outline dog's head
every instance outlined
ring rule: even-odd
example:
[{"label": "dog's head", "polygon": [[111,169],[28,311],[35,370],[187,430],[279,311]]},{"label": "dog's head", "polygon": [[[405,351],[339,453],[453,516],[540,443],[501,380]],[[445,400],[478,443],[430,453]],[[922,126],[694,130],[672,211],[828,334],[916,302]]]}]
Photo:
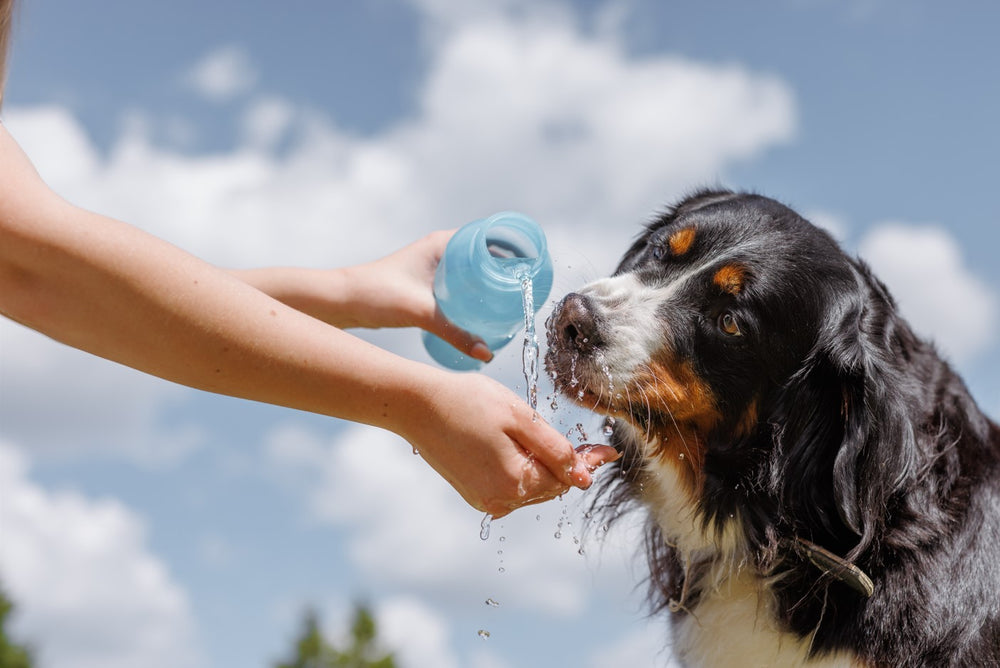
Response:
[{"label": "dog's head", "polygon": [[762,196],[705,190],[686,199],[650,224],[625,254],[615,273],[563,298],[548,321],[547,368],[558,390],[578,403],[615,419],[615,445],[625,450],[622,463],[657,508],[665,506],[721,533],[732,517],[744,532],[821,533],[830,546],[851,549],[871,538],[892,499],[913,475],[913,433],[900,400],[892,398],[893,358],[913,334],[896,316],[891,298],[863,265],[845,255],[831,237],[785,206]]}]

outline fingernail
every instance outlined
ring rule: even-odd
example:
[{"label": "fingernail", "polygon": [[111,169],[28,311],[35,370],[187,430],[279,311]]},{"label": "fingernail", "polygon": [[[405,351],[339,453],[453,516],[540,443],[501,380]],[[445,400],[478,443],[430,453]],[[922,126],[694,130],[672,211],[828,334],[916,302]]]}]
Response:
[{"label": "fingernail", "polygon": [[572,470],[571,475],[575,485],[582,489],[587,489],[592,483],[592,477],[585,462],[581,460],[577,460]]},{"label": "fingernail", "polygon": [[470,351],[472,357],[485,362],[490,362],[493,358],[493,353],[485,343],[481,342],[477,342],[472,347]]}]

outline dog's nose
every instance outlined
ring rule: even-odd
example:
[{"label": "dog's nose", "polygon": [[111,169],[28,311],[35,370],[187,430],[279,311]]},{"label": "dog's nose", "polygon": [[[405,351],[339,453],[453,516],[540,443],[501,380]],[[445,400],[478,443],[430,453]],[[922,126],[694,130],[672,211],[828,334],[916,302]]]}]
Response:
[{"label": "dog's nose", "polygon": [[600,341],[597,322],[591,301],[588,297],[577,293],[571,293],[562,300],[559,306],[556,323],[556,331],[564,343],[583,353],[591,351]]}]

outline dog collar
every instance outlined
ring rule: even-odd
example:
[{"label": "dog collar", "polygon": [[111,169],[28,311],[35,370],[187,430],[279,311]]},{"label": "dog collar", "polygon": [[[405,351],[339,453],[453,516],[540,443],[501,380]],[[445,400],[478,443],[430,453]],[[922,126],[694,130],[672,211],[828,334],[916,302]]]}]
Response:
[{"label": "dog collar", "polygon": [[847,585],[867,598],[872,596],[875,590],[873,581],[865,572],[854,564],[811,542],[797,537],[789,541],[795,552],[801,557],[807,560],[824,574],[833,578]]}]

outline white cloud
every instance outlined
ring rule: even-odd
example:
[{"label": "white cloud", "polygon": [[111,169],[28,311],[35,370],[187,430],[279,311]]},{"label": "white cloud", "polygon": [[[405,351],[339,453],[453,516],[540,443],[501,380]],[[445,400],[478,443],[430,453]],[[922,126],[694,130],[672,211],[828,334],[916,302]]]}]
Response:
[{"label": "white cloud", "polygon": [[860,243],[859,253],[886,284],[897,301],[902,314],[909,320],[917,332],[934,340],[944,354],[959,363],[968,362],[994,345],[993,333],[997,324],[997,298],[987,284],[971,273],[964,263],[959,245],[947,231],[937,227],[887,223],[875,227]]},{"label": "white cloud", "polygon": [[849,225],[838,215],[825,211],[813,210],[804,212],[803,216],[812,223],[828,232],[838,242],[843,243],[848,238],[849,230]]},{"label": "white cloud", "polygon": [[623,666],[640,666],[652,668],[680,668],[678,664],[669,651],[670,635],[668,621],[661,616],[640,624],[639,628],[595,651],[587,664],[588,668],[619,668]]},{"label": "white cloud", "polygon": [[[340,262],[379,255],[432,228],[449,227],[504,208],[524,209],[555,232],[564,227],[585,248],[599,249],[602,265],[620,249],[600,250],[609,238],[621,238],[622,249],[645,216],[691,185],[716,180],[727,165],[791,138],[796,127],[793,94],[782,81],[735,67],[708,66],[674,57],[630,58],[615,38],[584,36],[567,15],[547,12],[543,20],[525,8],[517,19],[504,14],[455,26],[434,45],[417,110],[397,125],[371,138],[352,137],[320,114],[273,99],[254,100],[243,115],[247,147],[215,156],[181,155],[154,146],[141,130],[124,133],[109,156],[99,160],[75,121],[67,116],[37,118],[34,110],[8,110],[9,126],[47,177],[74,202],[135,222],[201,255],[220,262]],[[286,131],[296,140],[282,159],[261,151]],[[67,175],[65,146],[50,139],[69,135],[74,153],[87,157]]]},{"label": "white cloud", "polygon": [[380,637],[387,647],[395,648],[398,664],[406,666],[433,666],[437,668],[457,668],[460,664],[451,647],[451,641],[448,623],[442,616],[418,599],[410,597],[396,597],[380,602],[375,609]]},{"label": "white cloud", "polygon": [[274,148],[286,134],[294,118],[295,112],[294,106],[286,100],[276,97],[268,96],[253,101],[248,107],[243,116],[241,123],[244,142],[251,147],[264,150],[268,150]]},{"label": "white cloud", "polygon": [[[348,551],[357,568],[381,581],[397,582],[435,600],[462,605],[478,605],[469,592],[479,591],[500,566],[497,550],[500,535],[538,535],[533,509],[522,510],[501,521],[505,529],[494,528],[490,541],[483,542],[479,536],[482,515],[465,505],[457,494],[399,438],[388,432],[356,425],[329,443],[292,426],[274,433],[268,443],[267,455],[282,473],[293,476],[291,487],[304,493],[316,518],[348,529]],[[502,567],[513,576],[505,580],[510,607],[532,609],[560,615],[574,614],[582,610],[589,593],[578,585],[585,578],[586,564],[578,554],[567,527],[566,541],[554,541],[550,532],[545,540],[535,541],[527,538],[506,544]]]},{"label": "white cloud", "polygon": [[238,46],[231,45],[216,49],[207,54],[186,73],[182,80],[189,87],[210,100],[217,102],[223,102],[250,91],[257,83],[257,74],[245,49]]},{"label": "white cloud", "polygon": [[91,500],[73,492],[50,492],[30,479],[26,460],[10,446],[0,442],[0,532],[0,580],[18,607],[16,631],[39,651],[40,665],[49,668],[111,668],[193,666],[202,664],[193,631],[192,616],[185,593],[172,580],[161,561],[148,551],[143,522],[123,505],[113,500]]},{"label": "white cloud", "polygon": [[175,462],[203,443],[203,437],[195,428],[176,423],[165,426],[158,420],[162,409],[188,396],[188,390],[52,341],[44,336],[8,320],[0,319],[0,436],[21,444],[34,456],[61,457],[100,453],[124,456],[151,467]]}]

